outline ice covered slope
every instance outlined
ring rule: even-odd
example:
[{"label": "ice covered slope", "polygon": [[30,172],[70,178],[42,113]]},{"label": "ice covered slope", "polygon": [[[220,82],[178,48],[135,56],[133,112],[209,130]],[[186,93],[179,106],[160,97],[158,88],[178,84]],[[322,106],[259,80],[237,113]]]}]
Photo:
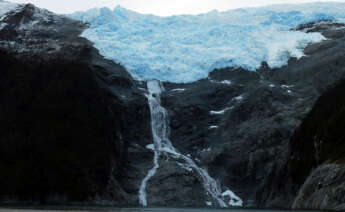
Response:
[{"label": "ice covered slope", "polygon": [[1,0],[0,1],[0,20],[2,20],[2,19],[6,13],[12,10],[17,9],[15,8],[19,5],[18,4],[13,3]]},{"label": "ice covered slope", "polygon": [[13,3],[1,0],[0,0],[0,30],[2,30],[6,25],[7,24],[1,23],[1,22],[5,17],[7,13],[17,8],[18,6],[18,4]]},{"label": "ice covered slope", "polygon": [[279,67],[285,64],[290,56],[299,57],[303,56],[303,48],[310,42],[317,42],[324,39],[320,34],[291,31],[290,29],[300,24],[308,22],[329,19],[343,22],[345,17],[345,3],[313,3],[311,4],[271,6],[267,7],[239,9],[224,12],[212,11],[208,13],[195,16],[187,15],[180,16],[162,17],[141,14],[118,7],[113,10],[107,8],[93,9],[86,12],[79,12],[69,16],[91,24],[90,28],[83,33],[84,36],[94,42],[96,47],[100,50],[101,54],[122,64],[136,77],[143,79],[156,79],[175,82],[188,82],[204,78],[213,69],[228,66],[240,66],[247,69],[254,70],[258,68],[262,61],[266,61],[272,67]]}]

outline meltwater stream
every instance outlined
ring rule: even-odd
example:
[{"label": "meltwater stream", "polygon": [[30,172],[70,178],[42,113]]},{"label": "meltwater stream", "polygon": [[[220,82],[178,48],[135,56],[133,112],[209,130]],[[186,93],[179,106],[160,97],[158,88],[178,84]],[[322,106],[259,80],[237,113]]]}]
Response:
[{"label": "meltwater stream", "polygon": [[[194,173],[198,174],[203,184],[204,188],[213,199],[217,202],[220,207],[237,206],[242,206],[243,202],[239,197],[229,190],[222,193],[220,186],[208,173],[205,169],[201,168],[189,157],[184,155],[174,148],[169,138],[169,120],[167,111],[161,105],[160,95],[164,88],[162,84],[158,81],[154,80],[155,81],[148,81],[147,86],[149,93],[147,96],[150,108],[151,116],[151,123],[154,145],[153,149],[154,153],[154,157],[153,159],[154,165],[143,180],[140,187],[139,194],[139,200],[141,205],[147,206],[146,189],[147,183],[155,174],[159,167],[159,159],[161,154],[163,153],[175,159],[179,159],[183,161],[183,165],[192,169]],[[229,201],[227,204],[224,200],[228,195]]]}]

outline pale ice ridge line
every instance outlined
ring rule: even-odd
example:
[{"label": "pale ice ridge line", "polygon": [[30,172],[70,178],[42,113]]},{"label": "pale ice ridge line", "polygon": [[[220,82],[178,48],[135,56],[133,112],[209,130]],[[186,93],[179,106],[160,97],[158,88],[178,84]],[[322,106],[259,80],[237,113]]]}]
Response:
[{"label": "pale ice ridge line", "polygon": [[271,68],[278,68],[287,64],[288,58],[293,57],[300,58],[304,56],[303,49],[310,43],[320,42],[325,39],[320,33],[308,33],[290,30],[300,24],[329,19],[334,21],[345,22],[345,3],[316,4],[272,6],[257,8],[248,8],[233,10],[225,12],[213,12],[199,15],[163,17],[141,14],[118,7],[114,10],[104,8],[91,10],[70,15],[70,17],[90,23],[91,27],[83,33],[83,36],[91,40],[104,56],[122,64],[129,70],[134,77],[145,80],[156,79],[174,82],[189,82],[208,77],[209,72],[216,68],[233,67],[240,67],[254,71],[260,67],[262,61],[266,61]]}]

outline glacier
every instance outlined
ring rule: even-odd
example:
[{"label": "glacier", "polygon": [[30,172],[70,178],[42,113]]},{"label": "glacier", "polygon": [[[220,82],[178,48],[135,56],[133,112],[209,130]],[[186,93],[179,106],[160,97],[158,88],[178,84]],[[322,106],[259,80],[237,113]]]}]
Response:
[{"label": "glacier", "polygon": [[83,32],[82,36],[92,41],[103,56],[125,66],[134,77],[140,80],[157,80],[173,82],[191,82],[207,77],[209,72],[217,68],[232,66],[254,71],[260,67],[262,62],[266,61],[271,68],[278,68],[285,65],[290,57],[300,58],[304,56],[303,49],[310,43],[319,42],[325,39],[320,33],[308,33],[291,30],[301,24],[318,21],[328,20],[340,22],[345,22],[345,3],[329,3],[319,3],[276,5],[263,7],[238,9],[221,12],[215,10],[208,13],[197,15],[184,15],[165,17],[161,17],[148,14],[141,14],[118,6],[113,10],[106,8],[98,8],[83,12],[77,12],[67,16],[90,24],[89,28]]}]

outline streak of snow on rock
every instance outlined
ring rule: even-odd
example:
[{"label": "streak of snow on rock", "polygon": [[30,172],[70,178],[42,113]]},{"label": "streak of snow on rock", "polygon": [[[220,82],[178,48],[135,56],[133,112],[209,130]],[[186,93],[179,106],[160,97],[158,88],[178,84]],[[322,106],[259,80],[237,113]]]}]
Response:
[{"label": "streak of snow on rock", "polygon": [[210,115],[224,115],[226,111],[230,110],[233,108],[231,107],[227,108],[226,108],[220,111],[210,111]]}]

